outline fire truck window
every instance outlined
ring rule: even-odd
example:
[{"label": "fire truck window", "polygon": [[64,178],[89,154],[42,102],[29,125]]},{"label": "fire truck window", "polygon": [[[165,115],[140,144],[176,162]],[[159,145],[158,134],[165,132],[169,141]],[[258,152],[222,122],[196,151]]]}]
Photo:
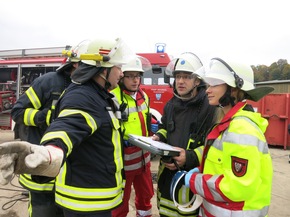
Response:
[{"label": "fire truck window", "polygon": [[158,78],[158,85],[164,85],[165,84],[164,79],[165,78]]},{"label": "fire truck window", "polygon": [[[163,85],[167,84],[164,80],[164,78],[158,78],[158,85]],[[171,77],[170,80],[170,84],[173,85],[174,80],[175,79]]]},{"label": "fire truck window", "polygon": [[147,85],[151,85],[152,83],[152,79],[150,78],[144,78],[143,80],[143,84]]}]

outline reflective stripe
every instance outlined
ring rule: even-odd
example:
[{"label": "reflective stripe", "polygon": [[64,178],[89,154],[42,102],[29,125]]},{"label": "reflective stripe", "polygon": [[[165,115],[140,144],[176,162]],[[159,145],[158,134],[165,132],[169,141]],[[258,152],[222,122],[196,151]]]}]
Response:
[{"label": "reflective stripe", "polygon": [[49,192],[54,190],[54,180],[47,183],[43,183],[43,184],[36,183],[31,179],[31,175],[27,174],[21,174],[19,177],[19,183],[26,188],[30,190],[37,191],[45,191],[45,192],[49,191]]},{"label": "reflective stripe", "polygon": [[[268,153],[268,146],[266,142],[261,140],[260,141],[258,137],[252,135],[236,133],[234,132],[228,132],[228,130],[225,131],[225,132],[216,139],[212,145],[214,147],[221,151],[223,151],[223,142],[227,142],[232,144],[240,146],[238,145],[254,146],[258,148],[259,152],[266,154]],[[223,138],[225,139],[221,140],[221,136],[225,137]],[[236,138],[239,138],[238,143]]]},{"label": "reflective stripe", "polygon": [[68,197],[64,197],[56,192],[56,196],[55,201],[60,205],[71,210],[79,211],[81,212],[100,211],[108,210],[112,209],[122,203],[122,195],[121,191],[117,198],[116,197],[111,200],[105,199],[100,201],[99,199],[92,200],[88,200],[84,199],[85,200],[81,201],[80,198],[76,199]]},{"label": "reflective stripe", "polygon": [[152,216],[152,210],[150,209],[148,210],[136,210],[137,214],[136,217],[141,217]]},{"label": "reflective stripe", "polygon": [[[230,133],[227,134],[226,139],[228,139],[223,141],[223,142],[227,142],[232,143],[235,145],[248,145],[257,147],[260,153],[266,154],[268,153],[268,149],[265,150],[265,145],[267,148],[267,143],[264,141],[259,140],[256,136],[242,134],[230,132]],[[234,139],[238,138],[236,137],[239,136],[239,143],[235,142],[236,143],[233,143]]]},{"label": "reflective stripe", "polygon": [[262,208],[259,210],[234,210],[226,209],[222,208],[210,203],[204,199],[203,202],[203,207],[201,207],[201,209],[205,208],[206,211],[210,213],[214,216],[216,216],[217,212],[219,215],[217,216],[228,217],[264,217],[267,215],[269,208],[269,206],[266,206]]},{"label": "reflective stripe", "polygon": [[108,188],[85,188],[69,186],[65,186],[65,181],[66,163],[61,169],[59,174],[56,180],[56,202],[62,206],[72,210],[75,210],[83,212],[93,211],[100,210],[98,211],[111,209],[115,207],[122,202],[122,196],[123,198],[122,189],[123,183],[118,183],[118,187]]},{"label": "reflective stripe", "polygon": [[[261,138],[265,139],[264,133],[262,131],[257,125],[256,123],[255,123],[250,119],[244,116],[237,116],[239,117],[235,117],[234,120],[239,119],[243,119],[247,121],[249,123],[259,132],[260,132]],[[268,154],[269,150],[268,145],[266,141],[267,140],[262,140],[258,138],[259,139],[259,143],[257,143],[258,147],[258,149],[261,153],[266,154]]]},{"label": "reflective stripe", "polygon": [[205,195],[203,187],[203,174],[197,174],[195,179],[195,183],[194,181],[195,186],[194,186],[200,196],[205,197]]},{"label": "reflective stripe", "polygon": [[[112,133],[112,143],[114,146],[114,152],[112,153],[114,156],[114,161],[116,168],[115,181],[111,188],[105,188],[101,187],[91,188],[82,187],[70,186],[66,184],[67,166],[66,162],[62,167],[59,174],[56,179],[56,203],[65,208],[81,212],[102,211],[106,210],[110,210],[122,203],[123,194],[123,190],[125,183],[122,176],[121,172],[123,168],[123,156],[121,144],[121,136],[119,132],[120,125],[118,120],[115,115],[112,111],[108,111],[110,117],[113,124]],[[62,115],[76,114],[72,110],[70,111],[65,111]],[[91,128],[94,130],[97,128],[96,124],[91,124]],[[93,122],[86,118],[88,124]],[[55,138],[55,134],[60,132],[54,132],[52,134]],[[63,131],[61,137],[63,140],[64,132]],[[72,148],[72,144],[67,145]],[[87,114],[83,112],[82,115]],[[77,113],[81,113],[79,110]],[[88,114],[87,117],[91,117]],[[70,139],[66,143],[70,142]]]},{"label": "reflective stripe", "polygon": [[111,198],[114,197],[120,193],[121,193],[121,188],[88,188],[74,187],[70,186],[62,185],[58,183],[57,188],[58,193],[62,194],[63,195],[68,195],[71,197],[83,199],[93,199],[97,200],[104,199],[106,200]]},{"label": "reflective stripe", "polygon": [[[182,211],[177,208],[172,200],[169,200],[165,198],[161,197],[159,190],[158,193],[158,199],[157,201],[159,202],[158,207],[160,215],[163,215],[173,217],[194,216],[193,217],[197,216],[197,211],[191,212],[186,212]],[[189,196],[190,188],[188,188],[183,185],[179,191],[178,192],[178,199],[180,203],[185,203],[190,201]]]},{"label": "reflective stripe", "polygon": [[68,148],[68,151],[67,156],[71,153],[72,149],[72,143],[69,137],[65,131],[57,131],[53,132],[49,132],[45,134],[42,138],[40,143],[42,143],[48,140],[52,140],[58,138],[62,140]]},{"label": "reflective stripe", "polygon": [[36,126],[35,121],[34,123],[34,118],[36,114],[39,111],[37,110],[32,108],[28,108],[26,109],[25,110],[24,114],[24,118],[23,120],[25,125],[28,126]]},{"label": "reflective stripe", "polygon": [[198,158],[199,163],[201,164],[202,158],[204,148],[203,144],[202,146],[197,147],[199,148],[194,149],[195,152]]},{"label": "reflective stripe", "polygon": [[159,201],[159,213],[162,215],[170,216],[174,217],[178,217],[179,216],[178,212],[176,212],[172,211],[176,209],[176,208],[175,204],[171,201],[161,197]]},{"label": "reflective stripe", "polygon": [[38,97],[33,88],[34,87],[31,87],[25,91],[25,93],[29,99],[35,109],[39,109],[42,106],[40,101]]},{"label": "reflective stripe", "polygon": [[211,193],[212,197],[213,195],[214,201],[222,202],[226,202],[221,196],[218,192],[219,192],[219,189],[215,188],[218,186],[216,186],[217,180],[220,176],[221,175],[216,175],[212,176],[208,181],[207,179],[207,186],[209,186],[209,189],[208,189]]},{"label": "reflective stripe", "polygon": [[136,112],[141,112],[145,110],[146,110],[147,112],[148,108],[146,103],[143,103],[139,106],[135,107],[131,107],[125,110],[126,113],[128,114],[128,113],[130,114]]},{"label": "reflective stripe", "polygon": [[120,128],[120,123],[114,112],[110,111],[108,111],[109,114],[111,118],[112,122],[114,126],[114,129],[117,130]]},{"label": "reflective stripe", "polygon": [[[140,161],[137,163],[129,165],[125,165],[125,171],[130,171],[139,169],[143,167],[144,165],[142,161]],[[151,158],[149,154],[144,160],[145,160],[145,164],[148,164],[146,163],[150,162],[150,158]],[[136,153],[134,153],[130,155],[128,156],[130,156],[134,154]]]},{"label": "reflective stripe", "polygon": [[[112,130],[112,142],[115,148],[114,149],[114,161],[116,166],[116,170],[119,171],[121,171],[124,167],[123,160],[123,156],[121,144],[121,136],[119,130],[121,126],[120,125],[119,121],[116,116],[112,111],[108,111],[110,116],[113,123],[114,128]],[[123,183],[123,178],[121,173],[117,173],[116,180],[118,186],[121,183]]]},{"label": "reflective stripe", "polygon": [[193,214],[195,213],[190,212],[192,213],[185,212],[178,210],[173,201],[168,200],[164,198],[158,198],[160,199],[159,202],[160,203],[158,208],[159,210],[159,214],[162,215],[170,217],[175,217],[192,216],[197,216]]},{"label": "reflective stripe", "polygon": [[51,110],[48,110],[46,117],[46,122],[47,126],[49,126],[51,122]]},{"label": "reflective stripe", "polygon": [[79,110],[70,109],[66,109],[61,111],[58,117],[63,117],[71,115],[79,114],[83,116],[85,118],[86,122],[91,129],[91,134],[93,134],[97,129],[97,125],[94,119],[94,118],[90,117],[92,116],[90,115],[86,112]]},{"label": "reflective stripe", "polygon": [[[219,191],[216,187],[216,182],[220,175],[213,175],[210,179],[206,180],[206,183],[208,187],[209,188],[205,188],[210,192],[213,197],[215,201],[224,202],[226,202],[220,195],[218,192]],[[203,174],[197,174],[195,178],[195,188],[199,194],[200,196],[205,197],[205,194],[203,186]]]},{"label": "reflective stripe", "polygon": [[148,151],[140,150],[138,151],[130,154],[126,154],[124,155],[124,159],[125,161],[132,160],[133,160],[140,157],[144,154],[144,156],[147,152],[148,154]]}]

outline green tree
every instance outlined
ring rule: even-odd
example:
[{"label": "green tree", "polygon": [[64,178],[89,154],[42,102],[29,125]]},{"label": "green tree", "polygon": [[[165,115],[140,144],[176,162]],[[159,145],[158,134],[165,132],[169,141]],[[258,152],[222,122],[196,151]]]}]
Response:
[{"label": "green tree", "polygon": [[277,62],[273,62],[269,67],[265,65],[263,65],[251,66],[254,72],[255,80],[255,82],[269,81],[272,80],[286,80],[290,79],[290,66],[287,61],[288,60],[283,59],[279,59]]},{"label": "green tree", "polygon": [[289,64],[287,64],[285,65],[284,66],[282,70],[281,77],[283,80],[289,80],[290,78],[290,65]]}]

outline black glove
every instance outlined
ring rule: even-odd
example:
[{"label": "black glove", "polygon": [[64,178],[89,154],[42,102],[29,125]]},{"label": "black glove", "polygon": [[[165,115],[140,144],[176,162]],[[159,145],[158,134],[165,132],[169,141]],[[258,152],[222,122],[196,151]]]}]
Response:
[{"label": "black glove", "polygon": [[36,115],[35,118],[35,124],[40,128],[44,130],[48,127],[49,123],[48,125],[47,120],[50,124],[51,112],[52,111],[48,108],[44,108],[43,110],[39,110]]}]

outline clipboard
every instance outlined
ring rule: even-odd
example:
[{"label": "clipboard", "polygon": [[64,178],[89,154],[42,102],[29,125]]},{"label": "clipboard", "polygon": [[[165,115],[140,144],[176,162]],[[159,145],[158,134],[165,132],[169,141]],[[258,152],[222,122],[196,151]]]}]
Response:
[{"label": "clipboard", "polygon": [[138,136],[133,134],[129,134],[129,137],[128,142],[152,153],[153,154],[154,154],[162,156],[179,156],[180,152],[179,150],[174,149],[174,147],[165,143],[157,141],[152,140],[152,138],[150,137]]}]

